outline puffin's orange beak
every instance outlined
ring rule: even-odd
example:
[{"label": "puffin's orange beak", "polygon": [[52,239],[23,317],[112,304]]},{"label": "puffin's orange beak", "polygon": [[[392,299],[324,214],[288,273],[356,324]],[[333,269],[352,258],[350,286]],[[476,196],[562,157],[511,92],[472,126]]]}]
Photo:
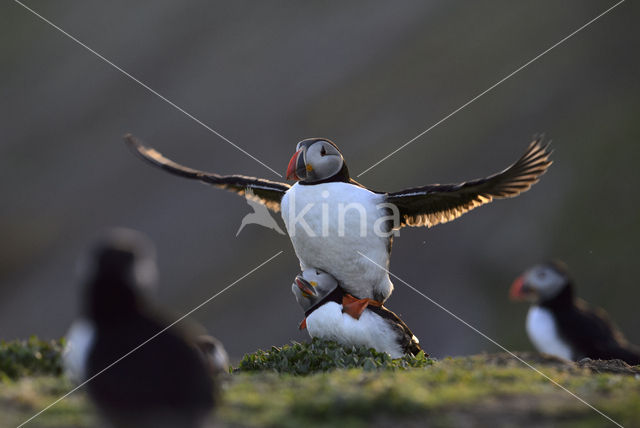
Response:
[{"label": "puffin's orange beak", "polygon": [[302,153],[303,149],[300,149],[293,155],[289,162],[288,167],[286,173],[286,179],[300,180],[301,178],[296,173],[297,166],[299,157]]},{"label": "puffin's orange beak", "polygon": [[524,281],[524,274],[515,279],[511,286],[509,294],[511,300],[523,300],[526,296],[523,291]]},{"label": "puffin's orange beak", "polygon": [[295,282],[299,289],[309,297],[316,296],[316,292],[314,288],[303,278],[299,275],[295,278]]}]

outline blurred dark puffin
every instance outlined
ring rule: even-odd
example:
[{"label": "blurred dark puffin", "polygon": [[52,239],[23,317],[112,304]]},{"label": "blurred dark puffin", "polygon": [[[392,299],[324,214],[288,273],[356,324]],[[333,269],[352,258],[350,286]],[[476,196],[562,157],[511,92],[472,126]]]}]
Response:
[{"label": "blurred dark puffin", "polygon": [[229,374],[229,357],[222,343],[214,337],[209,335],[201,335],[196,338],[196,344],[203,356],[208,369],[213,376],[217,376]]},{"label": "blurred dark puffin", "polygon": [[76,382],[88,381],[86,386],[88,394],[100,414],[108,424],[117,427],[201,427],[207,420],[216,400],[216,380],[212,373],[219,369],[211,366],[220,359],[210,352],[219,342],[201,335],[192,328],[176,325],[162,332],[171,322],[165,314],[150,304],[146,291],[152,289],[155,276],[155,251],[150,241],[140,233],[126,229],[114,229],[90,252],[84,287],[82,318],[74,323],[69,332],[64,358],[67,370]]},{"label": "blurred dark puffin", "polygon": [[534,140],[520,159],[502,172],[483,178],[457,184],[435,184],[393,192],[372,191],[352,180],[342,154],[336,145],[327,139],[311,138],[299,142],[287,168],[286,178],[296,180],[295,185],[239,175],[220,175],[188,168],[168,159],[152,148],[147,147],[129,134],[124,138],[129,147],[144,160],[171,173],[242,194],[252,191],[251,197],[264,204],[272,211],[280,211],[303,271],[310,268],[323,270],[338,280],[345,291],[359,299],[371,299],[381,303],[389,297],[394,287],[387,272],[394,230],[404,226],[432,226],[453,220],[465,213],[494,199],[513,197],[529,189],[551,165],[549,145],[543,145],[541,139]]},{"label": "blurred dark puffin", "polygon": [[515,280],[511,287],[510,294],[511,298],[517,300],[529,300],[532,304],[527,315],[526,330],[530,339],[539,352],[555,355],[570,360],[577,360],[587,357],[593,359],[620,359],[632,365],[640,365],[640,348],[628,343],[621,332],[615,327],[604,310],[590,307],[586,302],[574,296],[574,286],[565,265],[557,260],[532,267]]},{"label": "blurred dark puffin", "polygon": [[307,269],[297,276],[292,287],[292,291],[299,304],[305,312],[305,318],[300,325],[301,329],[307,329],[310,336],[338,342],[346,346],[358,345],[373,348],[380,352],[386,352],[393,358],[399,358],[405,354],[416,355],[422,351],[419,341],[406,324],[394,313],[383,306],[369,303],[358,310],[361,314],[357,320],[346,312],[348,305],[362,304],[344,291],[333,277],[325,272],[314,269]]}]

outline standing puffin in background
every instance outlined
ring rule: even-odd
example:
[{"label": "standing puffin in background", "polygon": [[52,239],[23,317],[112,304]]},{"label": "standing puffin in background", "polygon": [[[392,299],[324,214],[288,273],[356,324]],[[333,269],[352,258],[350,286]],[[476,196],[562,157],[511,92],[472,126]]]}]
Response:
[{"label": "standing puffin in background", "polygon": [[364,346],[375,349],[379,352],[386,352],[393,358],[399,358],[406,354],[415,355],[422,351],[419,341],[406,324],[394,313],[383,306],[367,305],[362,309],[359,319],[355,319],[346,313],[344,308],[354,303],[354,299],[341,288],[335,278],[325,272],[314,269],[307,269],[297,276],[292,286],[292,291],[298,303],[305,312],[305,318],[300,326],[301,330],[306,328],[311,337],[316,337],[327,340],[332,340],[347,346]]},{"label": "standing puffin in background", "polygon": [[136,231],[125,229],[115,229],[92,251],[84,286],[82,318],[73,324],[68,335],[68,344],[64,354],[65,367],[71,378],[77,382],[89,381],[86,387],[89,396],[106,422],[115,427],[181,427],[194,428],[203,426],[215,404],[216,380],[213,374],[223,369],[224,350],[216,340],[199,335],[194,329],[175,326],[163,331],[171,322],[161,311],[152,307],[145,295],[153,285],[155,274],[154,249],[150,241]]},{"label": "standing puffin in background", "polygon": [[321,269],[337,279],[345,291],[362,300],[382,303],[390,296],[393,286],[388,274],[382,267],[388,269],[393,235],[393,230],[405,226],[432,226],[452,220],[477,207],[490,202],[495,198],[514,197],[527,190],[537,181],[550,165],[548,145],[543,145],[540,139],[533,141],[520,159],[504,171],[487,177],[458,184],[430,185],[393,192],[382,192],[370,190],[351,179],[345,160],[336,145],[327,139],[313,138],[300,141],[288,165],[286,177],[297,181],[294,185],[239,175],[221,175],[196,170],[177,164],[129,135],[124,138],[132,150],[143,159],[174,174],[243,194],[251,188],[253,197],[275,212],[280,211],[302,270],[310,268]]},{"label": "standing puffin in background", "polygon": [[529,337],[538,351],[574,361],[587,357],[594,359],[620,359],[632,365],[640,365],[640,348],[628,343],[620,331],[613,325],[605,311],[599,308],[592,308],[584,301],[574,296],[574,287],[565,265],[560,262],[554,261],[532,267],[514,281],[510,291],[511,298],[515,300],[529,300],[532,304],[527,315],[526,328]]}]

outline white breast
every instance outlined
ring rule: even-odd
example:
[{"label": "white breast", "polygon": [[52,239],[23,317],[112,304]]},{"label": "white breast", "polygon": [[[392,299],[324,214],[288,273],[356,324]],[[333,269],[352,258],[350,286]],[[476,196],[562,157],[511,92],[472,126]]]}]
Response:
[{"label": "white breast", "polygon": [[526,329],[530,339],[538,351],[544,353],[556,356],[570,360],[572,359],[572,352],[569,346],[558,333],[557,325],[552,313],[547,309],[537,306],[532,306],[528,313],[526,323]]},{"label": "white breast", "polygon": [[347,346],[360,345],[373,348],[380,352],[385,352],[390,354],[392,358],[399,358],[404,354],[397,338],[397,334],[385,320],[369,310],[365,310],[358,321],[349,315],[342,312],[342,306],[334,302],[328,302],[311,313],[306,319],[308,331],[311,337],[316,337],[328,340],[332,340]]},{"label": "white breast", "polygon": [[326,183],[314,185],[301,185],[297,183],[287,191],[282,200],[281,207],[282,216],[302,269],[315,268],[326,271],[340,281],[345,290],[360,298],[376,298],[375,294],[387,297],[391,294],[393,286],[386,272],[359,254],[360,251],[385,269],[388,265],[387,247],[389,238],[378,232],[383,231],[381,217],[388,214],[378,205],[384,202],[383,196],[357,186],[346,183]]},{"label": "white breast", "polygon": [[63,362],[67,376],[74,382],[79,383],[85,380],[87,367],[87,360],[90,348],[95,337],[95,330],[91,322],[81,319],[73,322],[66,336],[67,342],[63,354]]}]

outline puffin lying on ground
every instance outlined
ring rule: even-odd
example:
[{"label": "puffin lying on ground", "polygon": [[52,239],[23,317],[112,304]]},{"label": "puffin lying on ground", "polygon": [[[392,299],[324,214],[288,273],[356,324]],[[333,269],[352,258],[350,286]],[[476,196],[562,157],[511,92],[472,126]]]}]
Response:
[{"label": "puffin lying on ground", "polygon": [[381,305],[366,304],[361,309],[359,319],[355,319],[343,309],[347,306],[360,303],[354,298],[344,291],[333,277],[325,272],[314,269],[307,269],[297,276],[292,286],[292,291],[297,301],[305,312],[305,318],[299,328],[306,328],[310,336],[335,341],[347,346],[360,345],[373,348],[380,352],[386,352],[393,358],[399,358],[405,354],[417,355],[422,350],[416,337],[407,326],[397,315]]},{"label": "puffin lying on ground", "polygon": [[[67,371],[76,382],[89,381],[86,386],[88,393],[104,420],[116,427],[202,427],[214,406],[216,395],[216,380],[213,375],[225,368],[220,366],[225,353],[219,342],[182,326],[174,326],[153,338],[173,321],[157,310],[151,307],[145,295],[152,285],[155,270],[154,249],[151,243],[137,231],[117,229],[110,232],[106,239],[93,250],[84,287],[82,318],[73,324],[68,335],[68,344],[64,354],[64,360]],[[217,353],[211,348],[210,343],[219,348]]]},{"label": "puffin lying on ground", "polygon": [[613,325],[605,311],[599,308],[592,308],[584,301],[574,296],[574,288],[565,265],[560,262],[554,261],[532,267],[514,281],[510,291],[511,299],[528,300],[533,303],[527,315],[526,328],[529,337],[538,351],[574,361],[587,357],[593,359],[620,359],[632,365],[640,365],[640,348],[630,344],[625,340],[621,332]]},{"label": "puffin lying on ground", "polygon": [[430,185],[393,192],[373,191],[352,180],[342,154],[335,144],[327,139],[313,138],[301,141],[289,163],[286,178],[296,180],[295,185],[239,175],[221,175],[196,170],[177,164],[129,135],[124,138],[132,150],[143,159],[171,173],[243,194],[251,189],[255,198],[273,211],[280,211],[302,269],[315,268],[328,272],[339,281],[344,290],[357,298],[382,303],[390,296],[393,286],[388,274],[382,267],[388,268],[394,230],[404,226],[432,226],[452,220],[477,207],[490,202],[495,198],[514,197],[529,189],[550,166],[550,149],[538,139],[532,142],[522,157],[507,169],[491,176],[458,184]]}]

